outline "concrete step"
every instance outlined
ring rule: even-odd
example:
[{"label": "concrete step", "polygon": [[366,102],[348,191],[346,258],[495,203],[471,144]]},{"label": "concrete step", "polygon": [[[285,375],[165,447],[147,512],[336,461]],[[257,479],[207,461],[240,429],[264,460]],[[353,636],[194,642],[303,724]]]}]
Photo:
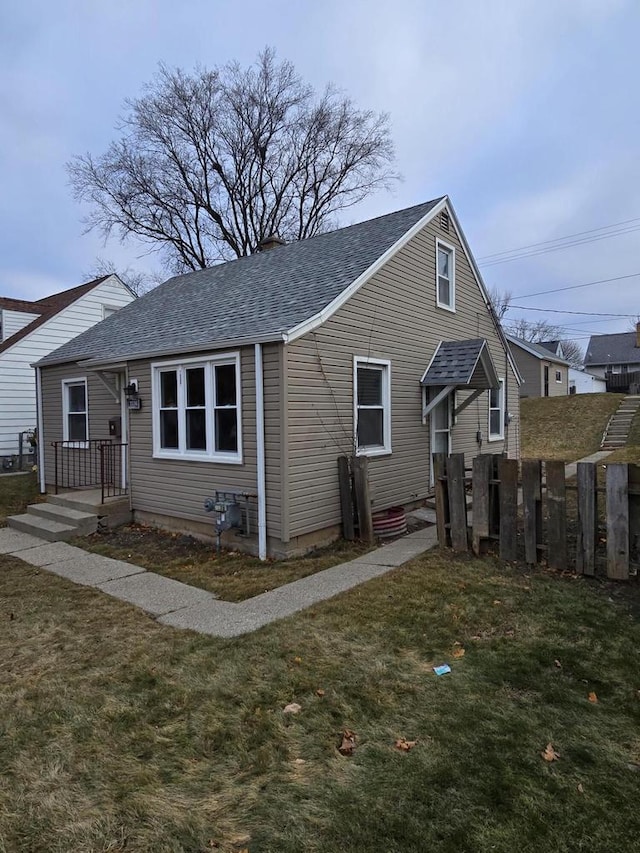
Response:
[{"label": "concrete step", "polygon": [[44,517],[27,514],[7,517],[7,523],[9,527],[32,535],[51,542],[68,540],[77,534],[77,527],[61,523]]},{"label": "concrete step", "polygon": [[59,523],[77,527],[78,535],[88,535],[97,531],[98,519],[97,514],[84,512],[62,506],[47,503],[33,504],[27,507],[27,513],[35,516],[48,518]]}]

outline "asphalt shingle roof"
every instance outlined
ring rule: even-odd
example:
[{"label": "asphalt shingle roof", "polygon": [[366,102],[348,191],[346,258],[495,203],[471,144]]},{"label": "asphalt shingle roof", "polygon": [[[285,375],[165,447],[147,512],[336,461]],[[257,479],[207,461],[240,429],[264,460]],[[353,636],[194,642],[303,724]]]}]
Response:
[{"label": "asphalt shingle roof", "polygon": [[636,347],[636,332],[597,335],[590,338],[585,357],[585,366],[596,365],[640,363],[640,348]]},{"label": "asphalt shingle roof", "polygon": [[567,365],[570,363],[567,360],[558,356],[550,349],[546,347],[544,343],[535,343],[523,340],[511,335],[506,335],[509,342],[521,347],[525,350],[538,357],[545,360]]},{"label": "asphalt shingle roof", "polygon": [[[482,376],[477,376],[476,365],[486,343],[486,339],[472,339],[460,341],[442,341],[428,369],[420,382],[426,386],[455,385],[463,386],[472,384],[472,381],[480,382],[479,387],[488,387],[482,384],[487,378],[483,369]],[[487,350],[486,357],[491,361]]]},{"label": "asphalt shingle roof", "polygon": [[326,307],[439,202],[440,198],[358,224],[201,270],[172,278],[42,359],[40,363],[96,359],[130,359],[170,350],[183,351],[226,342],[277,339],[285,332],[316,315]]}]

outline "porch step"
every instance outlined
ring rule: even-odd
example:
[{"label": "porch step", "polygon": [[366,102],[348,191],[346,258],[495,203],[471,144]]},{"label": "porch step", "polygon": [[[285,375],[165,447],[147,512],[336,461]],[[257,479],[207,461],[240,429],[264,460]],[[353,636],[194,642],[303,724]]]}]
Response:
[{"label": "porch step", "polygon": [[57,495],[48,495],[47,504],[71,509],[82,513],[96,516],[109,527],[113,527],[130,522],[132,517],[128,495],[105,498],[103,503],[100,489],[86,489],[61,493]]},{"label": "porch step", "polygon": [[88,535],[96,532],[98,524],[98,516],[94,513],[85,512],[63,506],[52,504],[47,502],[31,505],[27,507],[27,513],[34,516],[46,518],[64,525],[76,526],[77,535]]},{"label": "porch step", "polygon": [[9,527],[51,542],[60,541],[65,541],[78,534],[76,527],[47,518],[30,514],[22,514],[15,516],[11,516],[7,518],[7,523]]}]

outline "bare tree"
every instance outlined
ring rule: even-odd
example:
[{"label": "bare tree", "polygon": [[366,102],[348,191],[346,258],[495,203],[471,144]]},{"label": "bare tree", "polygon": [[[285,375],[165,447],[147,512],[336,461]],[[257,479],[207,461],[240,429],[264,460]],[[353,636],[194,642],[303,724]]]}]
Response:
[{"label": "bare tree", "polygon": [[559,340],[561,344],[564,357],[573,367],[581,367],[583,363],[583,352],[581,346],[575,341],[566,338],[566,334],[561,327],[556,326],[544,320],[533,321],[522,318],[507,323],[508,333],[525,341],[536,343],[544,341]]},{"label": "bare tree", "polygon": [[501,322],[509,308],[512,298],[512,292],[508,290],[501,291],[498,287],[494,286],[489,289],[488,293],[489,299],[495,313]]},{"label": "bare tree", "polygon": [[635,318],[630,318],[628,325],[628,331],[635,332],[637,331],[637,327],[640,322],[640,315],[636,315]]},{"label": "bare tree", "polygon": [[120,135],[99,158],[88,153],[74,158],[67,166],[76,199],[91,204],[86,228],[97,228],[106,238],[115,231],[123,239],[132,234],[161,250],[166,266],[174,271],[200,269],[219,261],[250,254],[267,235],[276,234],[289,241],[310,237],[335,225],[335,215],[381,188],[387,188],[399,177],[391,170],[394,154],[387,115],[359,109],[330,85],[319,97],[301,78],[289,62],[279,62],[272,48],[263,50],[254,66],[242,68],[237,62],[209,70],[198,67],[193,74],[163,66],[140,98],[126,101],[126,113],[119,126]]},{"label": "bare tree", "polygon": [[160,283],[160,277],[135,269],[129,266],[119,270],[113,262],[99,256],[92,267],[83,274],[88,279],[92,279],[113,274],[116,274],[121,280],[136,296],[140,296],[147,292]]}]

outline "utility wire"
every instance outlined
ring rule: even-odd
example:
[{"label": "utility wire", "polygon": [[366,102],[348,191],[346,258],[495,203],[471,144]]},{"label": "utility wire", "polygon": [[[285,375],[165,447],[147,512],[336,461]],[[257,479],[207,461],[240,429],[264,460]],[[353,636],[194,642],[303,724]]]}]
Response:
[{"label": "utility wire", "polygon": [[551,313],[568,314],[572,314],[590,316],[595,316],[610,317],[614,318],[618,317],[623,318],[635,318],[635,314],[612,313],[604,312],[591,312],[542,308],[527,306],[512,305],[510,308],[528,311],[537,311]]},{"label": "utility wire", "polygon": [[516,298],[519,299],[528,298],[540,295],[544,295],[593,286],[599,284],[622,280],[640,276],[640,272],[629,274],[585,283],[542,291],[535,292],[517,296]]},{"label": "utility wire", "polygon": [[635,226],[588,238],[566,242],[562,244],[528,252],[524,252],[507,257],[483,262],[479,262],[479,265],[485,267],[496,265],[546,254],[563,249],[594,242],[612,237],[634,232],[640,230],[640,225]]}]

